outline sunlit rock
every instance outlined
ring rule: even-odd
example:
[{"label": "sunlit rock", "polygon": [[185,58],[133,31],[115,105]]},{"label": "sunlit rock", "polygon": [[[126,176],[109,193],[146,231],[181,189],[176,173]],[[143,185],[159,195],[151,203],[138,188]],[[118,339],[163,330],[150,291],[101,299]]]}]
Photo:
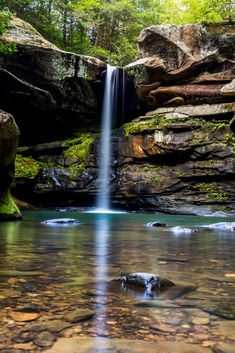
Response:
[{"label": "sunlit rock", "polygon": [[174,233],[178,234],[182,233],[189,234],[196,232],[198,230],[194,229],[185,227],[178,226],[173,227],[168,229]]},{"label": "sunlit rock", "polygon": [[218,223],[212,224],[201,226],[204,228],[214,229],[221,230],[226,230],[235,231],[235,222],[220,222]]}]

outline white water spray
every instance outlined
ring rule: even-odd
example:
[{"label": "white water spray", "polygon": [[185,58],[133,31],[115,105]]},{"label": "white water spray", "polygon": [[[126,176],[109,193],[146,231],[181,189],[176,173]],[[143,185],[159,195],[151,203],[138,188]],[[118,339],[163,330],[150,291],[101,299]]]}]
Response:
[{"label": "white water spray", "polygon": [[99,162],[98,189],[97,207],[100,212],[110,212],[110,196],[111,162],[111,136],[112,122],[116,112],[117,99],[118,77],[118,69],[107,64],[107,69],[105,85],[105,90],[104,95],[102,116],[101,135],[101,148]]}]

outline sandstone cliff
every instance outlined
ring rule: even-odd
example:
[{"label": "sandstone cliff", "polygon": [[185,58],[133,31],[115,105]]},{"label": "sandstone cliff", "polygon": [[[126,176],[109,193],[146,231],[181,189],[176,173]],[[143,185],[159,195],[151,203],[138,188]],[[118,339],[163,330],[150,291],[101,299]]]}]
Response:
[{"label": "sandstone cliff", "polygon": [[[112,187],[114,205],[127,209],[159,211],[168,213],[203,214],[218,211],[229,213],[235,213],[235,138],[234,133],[235,125],[234,114],[235,100],[234,77],[234,26],[230,24],[213,24],[207,25],[167,26],[153,26],[144,30],[139,37],[139,51],[140,59],[126,68],[129,83],[134,87],[135,112],[139,117],[131,121],[129,116],[125,117],[126,124],[114,130],[112,135],[113,161]],[[28,25],[20,23],[21,32],[15,35],[19,38],[18,52],[11,57],[0,57],[0,74],[7,89],[1,91],[0,107],[6,107],[15,111],[17,123],[22,126],[24,138],[28,143],[27,147],[20,148],[16,162],[16,176],[13,191],[16,196],[39,205],[92,206],[96,195],[97,161],[97,152],[99,148],[99,132],[93,128],[99,122],[102,91],[100,83],[104,64],[93,59],[63,52],[42,39],[39,34],[30,35],[30,43],[23,27]],[[42,145],[29,143],[30,141],[43,141]],[[13,39],[15,23],[9,32]],[[39,139],[35,140],[34,133],[36,129]],[[46,139],[39,137],[46,132]]]}]

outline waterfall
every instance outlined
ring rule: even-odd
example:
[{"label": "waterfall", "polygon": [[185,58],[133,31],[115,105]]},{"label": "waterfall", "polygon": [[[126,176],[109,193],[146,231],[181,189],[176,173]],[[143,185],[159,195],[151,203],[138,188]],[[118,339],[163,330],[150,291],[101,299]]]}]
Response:
[{"label": "waterfall", "polygon": [[99,211],[105,212],[110,210],[110,190],[111,168],[111,136],[112,122],[115,117],[117,107],[118,79],[118,68],[107,65],[107,70],[105,84],[105,89],[104,94],[102,115],[101,132],[101,147],[99,159],[98,186],[98,191],[97,206]]},{"label": "waterfall", "polygon": [[121,101],[121,124],[123,124],[125,119],[125,105],[126,101],[125,103],[126,86],[126,73],[125,68],[122,68],[121,73],[122,73],[121,76],[122,89],[121,94],[122,92]]}]

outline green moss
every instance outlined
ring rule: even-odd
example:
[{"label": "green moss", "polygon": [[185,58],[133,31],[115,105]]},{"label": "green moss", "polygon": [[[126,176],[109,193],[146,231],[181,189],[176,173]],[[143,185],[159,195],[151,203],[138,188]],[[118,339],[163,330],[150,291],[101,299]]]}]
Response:
[{"label": "green moss", "polygon": [[148,171],[153,172],[151,171],[157,172],[161,171],[165,169],[169,168],[169,166],[163,165],[153,166],[149,165],[145,165],[143,168],[144,173],[145,172],[150,172]]},{"label": "green moss", "polygon": [[[4,11],[0,11],[0,36],[2,36],[7,30],[8,29],[12,14],[11,14],[9,10],[2,10]],[[16,44],[13,42],[7,42],[1,38],[0,39],[0,53],[9,54],[11,54],[16,51]]]},{"label": "green moss", "polygon": [[164,119],[162,115],[156,115],[150,119],[142,120],[133,120],[132,122],[128,123],[123,126],[124,128],[125,135],[128,136],[131,134],[136,134],[149,131],[153,131],[153,130],[157,129],[158,125],[162,123]]},{"label": "green moss", "polygon": [[215,161],[213,160],[202,160],[204,161],[199,161],[197,162],[200,167],[205,167],[206,169],[206,167],[210,168],[214,165]]},{"label": "green moss", "polygon": [[232,155],[235,156],[235,142],[232,146]]},{"label": "green moss", "polygon": [[218,201],[227,201],[228,199],[228,195],[225,191],[224,193],[223,190],[221,186],[219,186],[214,182],[210,183],[199,183],[194,186],[194,188],[198,189],[203,192],[207,194],[206,197],[213,200]]},{"label": "green moss", "polygon": [[18,208],[15,204],[11,197],[10,192],[5,193],[7,194],[1,195],[0,196],[0,220],[12,220],[21,218],[21,216],[20,212]]},{"label": "green moss", "polygon": [[233,133],[226,133],[224,136],[224,141],[228,143],[235,142],[235,137]]},{"label": "green moss", "polygon": [[74,174],[79,174],[84,170],[90,154],[90,150],[91,146],[95,139],[93,135],[87,134],[82,134],[82,135],[76,138],[70,140],[66,140],[63,144],[64,147],[69,147],[63,152],[64,157],[69,158],[76,160],[76,162],[67,169]]},{"label": "green moss", "polygon": [[39,171],[39,170],[41,167],[41,163],[40,163],[36,161],[31,157],[23,157],[23,156],[18,154],[17,156],[16,154],[15,167],[15,177],[17,178],[22,177],[29,178],[31,179],[35,177]]},{"label": "green moss", "polygon": [[185,177],[187,174],[184,172],[177,172],[176,175],[178,177]]}]

